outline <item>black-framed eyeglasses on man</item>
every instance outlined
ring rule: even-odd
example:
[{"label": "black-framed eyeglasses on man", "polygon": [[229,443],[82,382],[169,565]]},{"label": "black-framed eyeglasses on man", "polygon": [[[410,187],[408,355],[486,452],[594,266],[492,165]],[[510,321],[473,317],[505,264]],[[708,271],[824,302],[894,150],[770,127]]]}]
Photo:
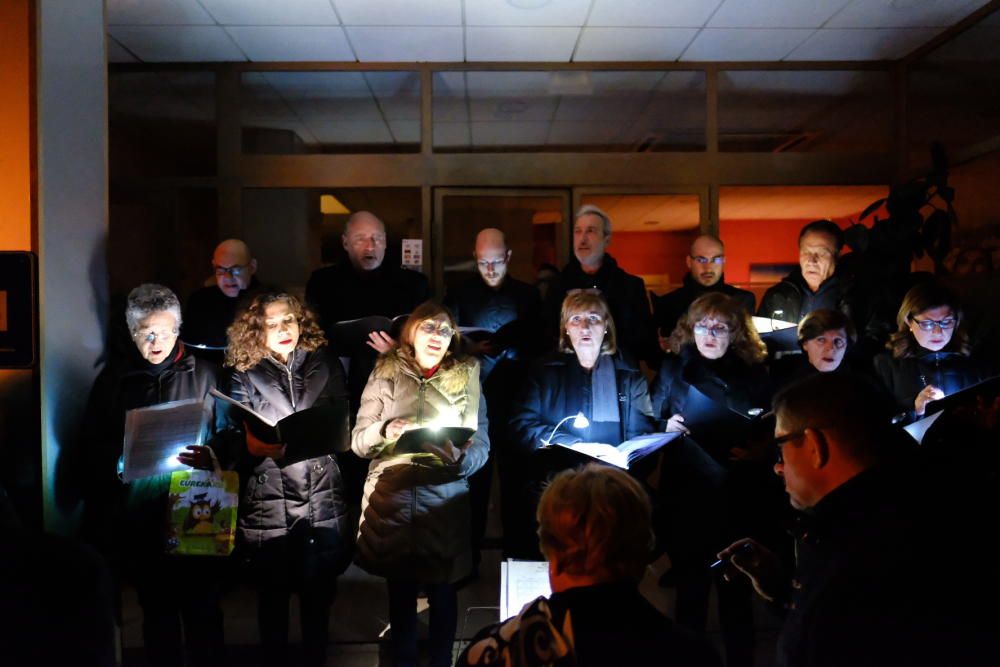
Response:
[{"label": "black-framed eyeglasses on man", "polygon": [[824,439],[823,429],[828,427],[814,427],[810,426],[803,429],[791,432],[774,438],[772,442],[776,455],[776,463],[784,463],[783,456],[783,445],[800,440],[804,437],[807,431],[813,431],[820,439]]},{"label": "black-framed eyeglasses on man", "polygon": [[221,277],[228,274],[230,276],[234,278],[240,278],[248,269],[250,265],[234,265],[229,267],[221,266],[214,266],[214,272],[216,276]]},{"label": "black-framed eyeglasses on man", "polygon": [[722,265],[725,261],[724,255],[718,255],[711,258],[703,256],[690,256],[690,259],[695,262],[702,265],[709,264]]}]

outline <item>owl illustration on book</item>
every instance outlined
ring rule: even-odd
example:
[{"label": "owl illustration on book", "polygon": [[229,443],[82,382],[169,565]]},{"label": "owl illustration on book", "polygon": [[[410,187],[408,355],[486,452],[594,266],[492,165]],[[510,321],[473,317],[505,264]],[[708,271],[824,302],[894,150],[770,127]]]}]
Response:
[{"label": "owl illustration on book", "polygon": [[191,501],[189,511],[184,521],[183,530],[184,534],[201,535],[213,534],[217,531],[213,521],[215,515],[221,508],[221,503],[217,500],[213,503],[207,499],[207,493],[195,494]]}]

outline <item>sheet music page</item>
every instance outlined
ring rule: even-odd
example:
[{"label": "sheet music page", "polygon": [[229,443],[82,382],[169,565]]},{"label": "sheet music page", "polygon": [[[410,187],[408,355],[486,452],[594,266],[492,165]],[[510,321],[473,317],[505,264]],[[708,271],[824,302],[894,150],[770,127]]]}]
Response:
[{"label": "sheet music page", "polygon": [[919,444],[922,444],[922,441],[927,431],[944,412],[938,412],[916,421],[902,428]]},{"label": "sheet music page", "polygon": [[798,327],[795,323],[764,317],[752,316],[752,323],[759,334],[768,333],[782,330],[793,327]]},{"label": "sheet music page", "polygon": [[127,482],[168,472],[185,467],[175,458],[188,445],[202,445],[207,415],[205,403],[201,398],[170,402],[148,407],[129,410],[126,415],[124,446],[124,463],[123,480]]},{"label": "sheet music page", "polygon": [[501,622],[519,613],[526,604],[541,596],[551,596],[551,588],[548,575],[548,563],[544,561],[526,561],[507,559],[506,567],[501,569]]}]

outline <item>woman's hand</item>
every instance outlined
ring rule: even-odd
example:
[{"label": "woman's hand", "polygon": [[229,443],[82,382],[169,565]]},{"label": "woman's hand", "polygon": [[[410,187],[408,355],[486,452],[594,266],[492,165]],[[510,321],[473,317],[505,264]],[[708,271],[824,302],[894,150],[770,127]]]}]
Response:
[{"label": "woman's hand", "polygon": [[675,414],[669,418],[664,432],[679,432],[685,434],[689,434],[690,432],[688,428],[684,424],[684,419],[682,415],[678,414]]},{"label": "woman's hand", "polygon": [[369,333],[369,339],[366,343],[367,345],[381,354],[389,351],[397,347],[398,343],[390,336],[386,333],[382,331],[374,331]]},{"label": "woman's hand", "polygon": [[389,422],[385,428],[385,440],[390,441],[395,441],[399,439],[403,433],[417,427],[417,424],[411,420],[403,418],[396,418]]},{"label": "woman's hand", "polygon": [[261,440],[253,434],[245,422],[244,427],[248,451],[255,456],[275,459],[276,460],[284,457],[286,449],[286,445],[279,443],[268,443]]},{"label": "woman's hand", "polygon": [[944,398],[945,394],[942,390],[932,385],[927,385],[917,396],[915,400],[915,412],[917,416],[923,416],[926,408],[927,403]]},{"label": "woman's hand", "polygon": [[215,459],[212,451],[208,446],[194,445],[188,445],[183,452],[179,453],[177,457],[180,463],[197,469],[210,470],[215,468]]}]

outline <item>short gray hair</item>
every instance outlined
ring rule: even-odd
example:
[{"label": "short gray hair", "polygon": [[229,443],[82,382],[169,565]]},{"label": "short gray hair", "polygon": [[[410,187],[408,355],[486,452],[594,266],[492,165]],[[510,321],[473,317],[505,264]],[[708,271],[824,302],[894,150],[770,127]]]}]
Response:
[{"label": "short gray hair", "polygon": [[142,321],[154,313],[164,311],[169,313],[175,317],[177,330],[179,330],[182,322],[180,302],[175,294],[168,288],[159,284],[145,283],[133,289],[128,295],[125,316],[130,333],[134,334]]},{"label": "short gray hair", "polygon": [[603,226],[604,236],[610,236],[612,232],[612,226],[610,218],[602,209],[595,205],[587,204],[579,208],[574,217],[574,222],[583,216],[588,214],[597,216],[601,219]]}]

